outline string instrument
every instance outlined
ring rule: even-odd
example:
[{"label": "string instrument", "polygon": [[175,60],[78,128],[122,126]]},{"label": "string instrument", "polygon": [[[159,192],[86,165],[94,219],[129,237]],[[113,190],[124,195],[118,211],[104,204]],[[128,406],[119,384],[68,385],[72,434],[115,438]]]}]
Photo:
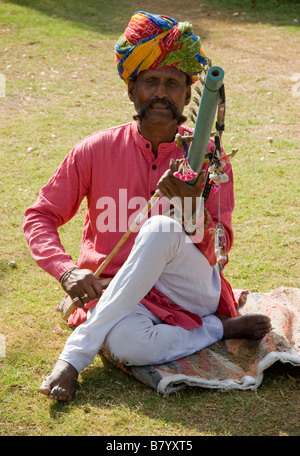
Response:
[{"label": "string instrument", "polygon": [[[223,86],[224,72],[220,67],[213,66],[207,71],[195,124],[193,136],[188,139],[184,137],[177,138],[177,144],[180,148],[183,146],[185,157],[192,172],[195,173],[189,176],[188,184],[193,185],[196,180],[196,175],[201,171],[208,145],[216,113],[220,100],[220,91]],[[115,247],[94,273],[94,277],[99,277],[113,258],[125,243],[130,236],[146,217],[148,213],[162,194],[157,190],[136,218],[128,230],[123,236]],[[66,321],[76,308],[75,304],[69,296],[63,306],[63,317]]]}]

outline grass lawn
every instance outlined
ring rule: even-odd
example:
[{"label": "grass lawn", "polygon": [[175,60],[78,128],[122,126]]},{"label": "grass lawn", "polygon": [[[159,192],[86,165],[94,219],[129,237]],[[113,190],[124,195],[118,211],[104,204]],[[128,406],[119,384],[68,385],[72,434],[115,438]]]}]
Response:
[{"label": "grass lawn", "polygon": [[[226,128],[223,141],[224,149],[238,148],[239,152],[232,161],[235,177],[236,206],[233,221],[236,238],[225,274],[233,287],[265,292],[282,286],[299,287],[299,207],[300,11],[299,0],[224,1],[218,0],[152,1],[52,0],[0,0],[0,95],[0,168],[0,226],[2,242],[0,248],[0,332],[6,337],[6,356],[0,358],[0,435],[5,436],[110,436],[292,436],[299,435],[299,385],[276,365],[267,371],[262,386],[256,391],[230,391],[191,389],[163,398],[98,358],[81,374],[78,393],[71,404],[51,403],[37,392],[43,377],[50,372],[70,332],[55,309],[62,295],[60,285],[33,263],[23,236],[22,221],[26,208],[34,202],[39,191],[74,144],[94,131],[132,120],[133,108],[128,99],[125,85],[118,77],[114,63],[113,46],[134,12],[140,10],[169,15],[193,23],[195,32],[201,35],[203,48],[215,64],[224,68],[227,99]],[[75,218],[59,231],[66,250],[76,258],[79,252],[84,205]]]}]

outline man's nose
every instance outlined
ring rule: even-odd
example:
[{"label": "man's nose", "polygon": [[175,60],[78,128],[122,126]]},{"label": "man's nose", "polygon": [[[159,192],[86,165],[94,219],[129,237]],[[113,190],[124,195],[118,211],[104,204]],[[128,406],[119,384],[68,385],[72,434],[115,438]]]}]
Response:
[{"label": "man's nose", "polygon": [[168,93],[167,89],[167,85],[162,81],[161,80],[157,86],[156,95],[157,97],[162,99],[163,98],[167,98]]}]

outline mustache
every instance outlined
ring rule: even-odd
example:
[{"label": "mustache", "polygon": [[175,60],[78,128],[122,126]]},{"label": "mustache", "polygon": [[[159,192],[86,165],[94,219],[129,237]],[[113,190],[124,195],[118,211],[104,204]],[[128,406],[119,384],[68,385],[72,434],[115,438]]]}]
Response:
[{"label": "mustache", "polygon": [[134,120],[137,120],[142,121],[145,117],[147,113],[147,111],[155,105],[158,104],[165,106],[171,110],[173,115],[174,119],[177,120],[177,124],[180,125],[186,121],[188,117],[186,117],[182,114],[174,103],[168,99],[164,97],[163,98],[155,97],[142,104],[138,110],[136,115],[133,116]]}]

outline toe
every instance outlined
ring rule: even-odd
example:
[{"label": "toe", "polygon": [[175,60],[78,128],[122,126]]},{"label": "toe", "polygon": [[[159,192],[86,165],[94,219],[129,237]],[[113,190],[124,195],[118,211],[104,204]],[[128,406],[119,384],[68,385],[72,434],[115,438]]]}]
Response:
[{"label": "toe", "polygon": [[67,392],[64,388],[57,386],[53,388],[48,396],[49,399],[65,402],[69,401],[72,399],[72,395]]},{"label": "toe", "polygon": [[45,378],[42,383],[39,389],[39,392],[47,396],[50,394],[51,390],[50,384],[49,383],[49,379],[47,378]]}]

